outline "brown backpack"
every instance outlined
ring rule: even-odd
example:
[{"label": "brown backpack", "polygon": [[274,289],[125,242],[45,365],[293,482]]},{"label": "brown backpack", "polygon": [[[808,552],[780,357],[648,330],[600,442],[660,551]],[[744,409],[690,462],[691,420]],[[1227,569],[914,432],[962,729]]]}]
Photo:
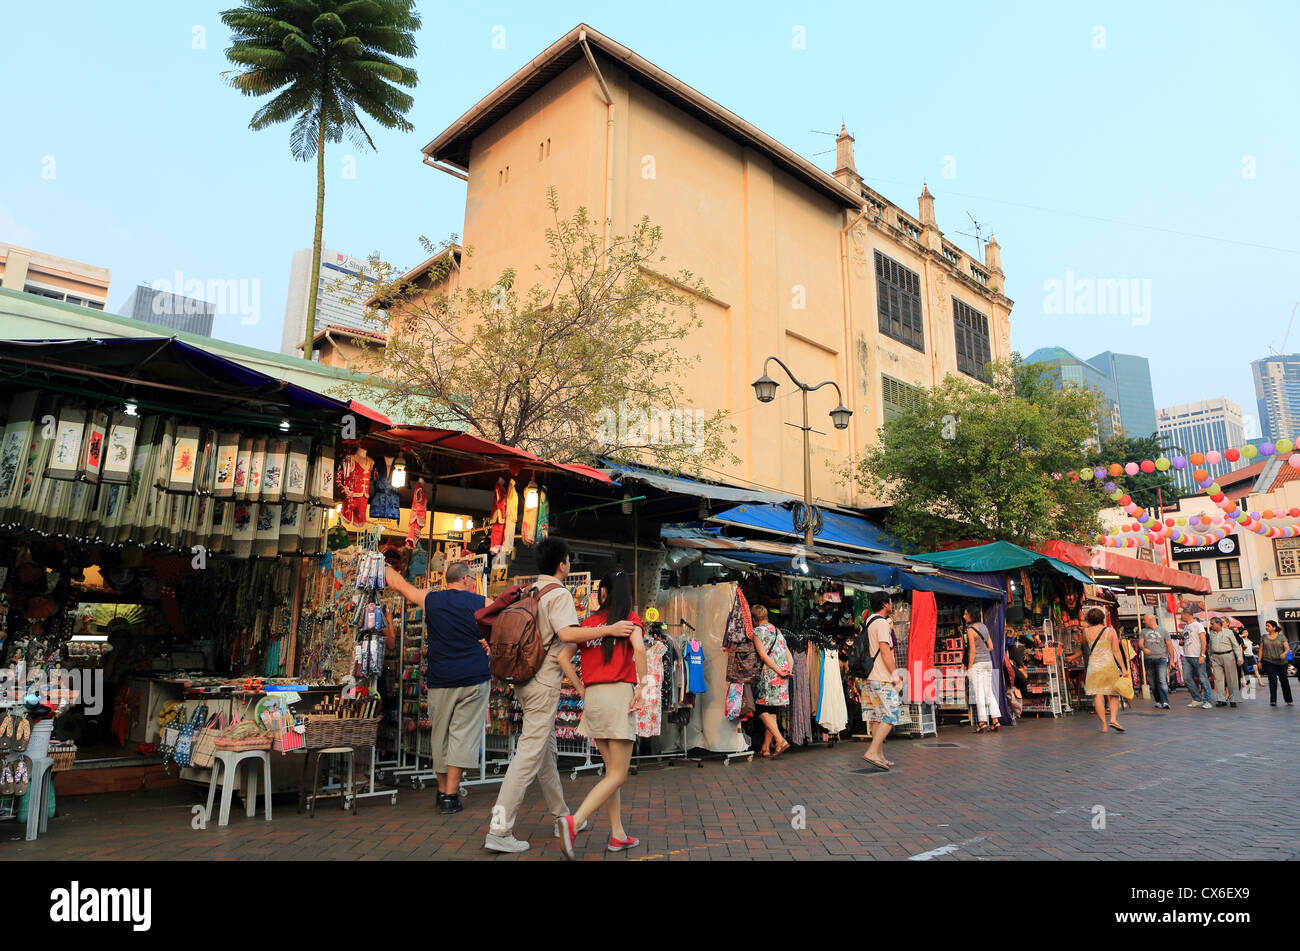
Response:
[{"label": "brown backpack", "polygon": [[492,622],[490,642],[490,671],[495,678],[516,683],[523,683],[533,678],[544,663],[549,644],[543,644],[538,625],[539,601],[553,590],[564,586],[558,583],[552,583],[540,591],[534,587],[500,611]]}]

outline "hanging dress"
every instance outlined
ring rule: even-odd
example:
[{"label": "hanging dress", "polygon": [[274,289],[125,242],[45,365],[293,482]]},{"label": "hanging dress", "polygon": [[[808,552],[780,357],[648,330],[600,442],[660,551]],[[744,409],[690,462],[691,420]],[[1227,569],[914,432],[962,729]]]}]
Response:
[{"label": "hanging dress", "polygon": [[506,518],[506,487],[503,479],[498,479],[494,487],[494,501],[489,520],[490,528],[490,542],[491,552],[495,553],[500,550],[504,542]]},{"label": "hanging dress", "polygon": [[793,653],[793,670],[791,680],[792,695],[791,700],[791,719],[788,740],[795,745],[805,745],[812,742],[810,696],[808,676],[807,656],[806,652],[797,651]]},{"label": "hanging dress", "polygon": [[641,737],[658,737],[661,732],[664,667],[664,661],[667,651],[666,646],[658,639],[648,638],[646,648],[648,685],[644,689],[643,696],[647,701],[636,717],[636,736]]},{"label": "hanging dress", "polygon": [[508,555],[513,554],[519,507],[519,495],[515,480],[511,478],[507,489],[506,514],[502,551]]},{"label": "hanging dress", "polygon": [[818,723],[830,733],[838,733],[846,728],[848,721],[847,706],[841,676],[837,650],[828,650],[823,652],[821,660],[821,677],[822,695]]},{"label": "hanging dress", "polygon": [[537,518],[536,538],[539,542],[546,539],[549,533],[549,502],[546,490],[543,488],[539,490],[539,498]]}]

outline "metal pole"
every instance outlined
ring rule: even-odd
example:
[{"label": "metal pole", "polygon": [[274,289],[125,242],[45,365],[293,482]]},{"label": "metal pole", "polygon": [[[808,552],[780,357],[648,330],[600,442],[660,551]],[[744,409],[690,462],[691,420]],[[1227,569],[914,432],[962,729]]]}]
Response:
[{"label": "metal pole", "polygon": [[805,524],[804,541],[805,547],[809,548],[813,547],[813,527],[810,466],[810,426],[808,414],[808,390],[801,385],[801,391],[803,399],[803,436],[804,486]]}]

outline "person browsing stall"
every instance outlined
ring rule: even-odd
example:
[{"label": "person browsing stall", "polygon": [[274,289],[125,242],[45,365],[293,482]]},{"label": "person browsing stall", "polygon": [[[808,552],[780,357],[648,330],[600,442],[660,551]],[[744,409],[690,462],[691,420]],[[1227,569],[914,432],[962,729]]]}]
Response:
[{"label": "person browsing stall", "polygon": [[488,704],[490,675],[487,644],[481,636],[473,614],[484,606],[485,599],[474,591],[467,563],[455,562],[446,568],[444,590],[417,589],[390,566],[385,571],[386,586],[402,595],[409,602],[424,609],[427,637],[427,673],[428,707],[431,726],[431,756],[437,780],[439,813],[446,815],[461,812],[460,787],[463,771],[479,766],[483,726]]},{"label": "person browsing stall", "polygon": [[1191,608],[1184,607],[1180,613],[1183,626],[1182,632],[1183,670],[1185,685],[1192,699],[1188,707],[1212,708],[1210,687],[1206,662],[1207,654],[1207,636],[1204,626],[1194,618]]},{"label": "person browsing stall", "polygon": [[1168,631],[1159,624],[1154,614],[1144,614],[1142,618],[1141,638],[1139,644],[1142,655],[1147,681],[1150,685],[1155,706],[1162,709],[1169,709],[1168,678],[1168,664],[1173,651],[1172,638]]}]

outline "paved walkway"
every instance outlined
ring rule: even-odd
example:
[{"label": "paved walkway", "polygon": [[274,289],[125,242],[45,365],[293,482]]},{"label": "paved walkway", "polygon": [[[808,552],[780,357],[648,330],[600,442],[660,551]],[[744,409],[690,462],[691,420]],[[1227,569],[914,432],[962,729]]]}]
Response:
[{"label": "paved walkway", "polygon": [[[629,854],[607,855],[602,848],[607,831],[600,822],[579,843],[583,860],[636,861],[898,859],[1188,859],[1300,860],[1300,814],[1295,807],[1300,778],[1300,708],[1268,707],[1266,691],[1240,709],[1188,710],[1177,693],[1173,711],[1156,711],[1144,700],[1123,716],[1128,733],[1101,735],[1092,715],[1026,721],[997,735],[973,736],[964,727],[944,727],[937,739],[891,741],[885,749],[898,766],[890,773],[859,774],[863,743],[792,750],[777,760],[645,768],[624,787],[625,826],[644,843]],[[49,834],[33,843],[19,841],[16,823],[0,824],[0,858],[74,860],[220,859],[555,860],[563,856],[537,793],[527,800],[515,832],[534,844],[523,856],[499,856],[481,850],[495,785],[474,788],[461,815],[439,817],[433,787],[418,793],[404,786],[394,807],[385,799],[363,800],[355,818],[323,803],[314,820],[296,813],[290,799],[277,802],[273,823],[235,811],[227,828],[192,829],[192,807],[204,801],[204,790],[189,787],[63,799]],[[565,773],[565,786],[573,809],[596,779],[592,773],[571,782]]]}]

